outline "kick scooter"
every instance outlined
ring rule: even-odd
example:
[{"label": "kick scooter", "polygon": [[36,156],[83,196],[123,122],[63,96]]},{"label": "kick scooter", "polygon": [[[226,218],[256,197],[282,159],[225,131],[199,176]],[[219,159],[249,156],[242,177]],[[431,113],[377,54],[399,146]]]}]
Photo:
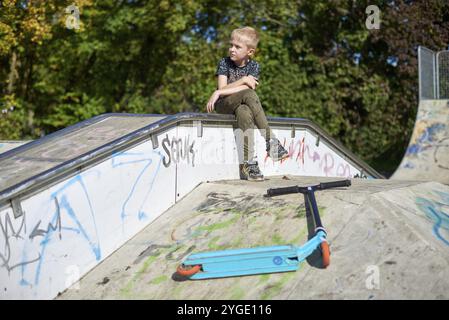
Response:
[{"label": "kick scooter", "polygon": [[322,224],[314,192],[332,188],[351,186],[351,180],[341,180],[339,181],[321,183],[316,185],[303,187],[299,186],[284,187],[268,189],[264,197],[270,197],[284,195],[294,193],[299,193],[303,194],[312,213],[315,227],[314,236],[303,245],[299,247],[292,245],[285,245],[227,250],[192,254],[186,257],[182,264],[177,268],[177,274],[194,280],[261,274],[281,272],[295,271],[299,268],[299,264],[315,251],[319,247],[322,257],[322,264],[325,269],[330,263],[330,252],[328,243],[326,239],[327,234]]}]

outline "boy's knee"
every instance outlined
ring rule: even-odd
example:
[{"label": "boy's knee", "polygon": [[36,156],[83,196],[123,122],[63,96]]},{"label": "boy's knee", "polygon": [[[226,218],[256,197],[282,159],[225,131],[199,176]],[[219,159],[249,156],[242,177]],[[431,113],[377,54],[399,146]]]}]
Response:
[{"label": "boy's knee", "polygon": [[244,98],[257,99],[257,100],[259,99],[256,92],[254,91],[256,90],[250,89],[244,89],[246,90],[242,90],[242,94]]},{"label": "boy's knee", "polygon": [[253,116],[252,111],[248,105],[242,104],[236,109],[235,113],[237,118],[251,118],[252,120]]},{"label": "boy's knee", "polygon": [[252,111],[257,113],[259,112],[261,108],[261,104],[259,98],[254,90],[250,89],[246,90],[243,91],[245,91],[244,94],[242,101],[245,104],[249,106]]}]

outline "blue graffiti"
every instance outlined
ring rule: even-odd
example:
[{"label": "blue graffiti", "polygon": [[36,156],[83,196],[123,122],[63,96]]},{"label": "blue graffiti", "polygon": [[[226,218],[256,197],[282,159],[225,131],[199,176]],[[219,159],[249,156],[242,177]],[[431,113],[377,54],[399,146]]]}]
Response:
[{"label": "blue graffiti", "polygon": [[[83,179],[89,175],[95,175],[99,177],[101,173],[97,170],[90,170],[72,178],[50,195],[50,201],[55,202],[56,208],[50,215],[46,223],[41,226],[41,219],[35,226],[24,245],[21,254],[21,262],[13,267],[20,267],[21,275],[20,285],[25,286],[30,286],[31,284],[27,279],[26,273],[30,269],[35,270],[34,275],[34,285],[38,285],[45,256],[49,246],[56,240],[62,240],[62,231],[72,232],[81,237],[84,243],[87,243],[96,261],[100,261],[102,256],[94,209],[86,186]],[[157,160],[148,158],[142,159],[143,153],[122,152],[114,154],[112,158],[112,167],[115,168],[132,164],[139,163],[145,164],[143,168],[137,176],[126,199],[123,204],[121,210],[122,226],[124,226],[124,220],[126,216],[126,207],[134,194],[136,189],[142,184],[143,177],[155,160],[157,164],[151,172],[150,181],[145,181],[145,185],[146,192],[137,213],[137,217],[141,221],[148,217],[143,208],[152,190],[157,175],[161,166],[163,157],[161,153],[157,151],[152,152],[157,155]],[[87,228],[86,221],[82,224],[70,202],[66,194],[67,189],[76,184],[80,186],[86,202],[89,208],[89,213],[90,221],[87,221],[89,228]],[[33,245],[31,242],[36,237],[40,237],[44,238],[38,244],[40,248],[34,257],[29,257]],[[71,220],[75,227],[67,227],[62,224],[61,220],[66,221]],[[124,157],[131,157],[137,157],[137,160],[123,161],[119,161]],[[60,215],[64,212],[65,213],[64,220]],[[38,265],[31,266],[35,261]],[[24,213],[23,219],[25,219],[27,213]]]},{"label": "blue graffiti", "polygon": [[[63,195],[60,202],[59,207],[65,209],[71,219],[76,223],[77,229],[73,228],[63,228],[66,230],[71,230],[78,234],[80,234],[88,244],[92,251],[95,256],[95,258],[98,262],[101,258],[101,252],[100,248],[99,243],[94,242],[90,237],[83,226],[80,222],[65,195]],[[40,254],[42,258],[44,258],[45,250],[50,242],[52,234],[56,232],[55,230],[51,229],[46,234],[45,238],[41,242],[42,250]],[[41,259],[40,258],[37,268],[36,276],[35,280],[35,284],[38,284],[41,266],[43,259]],[[57,207],[57,211],[53,217],[52,224],[55,224],[57,219],[60,219],[60,209]],[[61,238],[61,234],[59,237]]]},{"label": "blue graffiti", "polygon": [[[56,191],[52,193],[50,197],[52,202],[56,203],[56,208],[46,230],[37,229],[41,221],[36,225],[32,233],[29,237],[31,240],[37,236],[42,236],[45,238],[39,243],[41,247],[39,254],[39,257],[34,279],[34,284],[37,285],[40,277],[42,265],[47,247],[51,244],[54,239],[53,235],[55,234],[59,235],[59,240],[62,240],[61,230],[69,231],[82,236],[83,239],[87,242],[97,261],[101,260],[101,252],[97,228],[95,220],[95,214],[85,185],[81,176],[82,175],[77,175]],[[90,214],[95,234],[91,235],[87,232],[85,227],[81,223],[67,198],[63,193],[66,189],[75,183],[79,183],[83,191],[90,209]],[[77,228],[63,227],[61,221],[61,213],[63,210],[68,213],[68,218],[74,222]],[[21,267],[21,278],[20,285],[29,285],[29,282],[25,280],[25,274],[28,264],[23,263]],[[28,249],[26,243],[22,252],[22,262],[27,261],[27,255]]]},{"label": "blue graffiti", "polygon": [[407,149],[406,154],[411,154],[415,155],[429,148],[429,144],[436,142],[437,138],[436,136],[438,132],[445,130],[446,126],[445,124],[441,123],[436,123],[426,128],[422,134],[417,138],[415,143],[410,145]]},{"label": "blue graffiti", "polygon": [[426,216],[433,224],[432,230],[434,235],[442,242],[449,246],[449,240],[442,233],[443,229],[444,230],[449,233],[449,215],[444,212],[442,208],[449,208],[449,194],[440,192],[434,192],[439,195],[442,201],[431,201],[427,199],[423,198],[417,198],[416,202],[419,208],[424,212]]},{"label": "blue graffiti", "polygon": [[404,168],[410,169],[414,169],[415,167],[415,165],[414,164],[410,162],[406,162],[403,167]]},{"label": "blue graffiti", "polygon": [[[145,164],[143,168],[138,175],[132,186],[130,191],[127,197],[122,206],[121,214],[120,215],[123,223],[128,214],[126,212],[126,207],[133,195],[139,183],[147,170],[151,165],[153,163],[153,159],[149,158],[135,160],[125,161],[118,161],[123,157],[141,157],[145,154],[141,153],[121,152],[113,155],[112,162],[112,167],[115,168],[132,164],[139,163],[143,163]],[[158,162],[155,170],[152,170],[149,187],[142,201],[138,211],[138,219],[141,221],[149,217],[143,210],[143,207],[153,187],[154,182],[157,175],[160,169],[163,157],[159,151],[154,151],[152,152],[158,156]],[[124,227],[122,223],[122,229]]]}]

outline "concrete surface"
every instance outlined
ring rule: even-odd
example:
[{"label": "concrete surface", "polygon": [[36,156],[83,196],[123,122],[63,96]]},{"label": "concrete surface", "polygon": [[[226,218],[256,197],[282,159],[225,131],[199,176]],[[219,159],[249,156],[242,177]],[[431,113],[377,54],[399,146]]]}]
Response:
[{"label": "concrete surface", "polygon": [[419,105],[415,124],[409,145],[401,162],[398,168],[390,179],[411,179],[429,181],[437,181],[445,184],[449,184],[449,100],[421,100]]},{"label": "concrete surface", "polygon": [[331,264],[326,270],[319,267],[319,256],[314,256],[302,263],[300,270],[286,273],[194,281],[180,281],[173,272],[185,256],[194,252],[284,244],[302,245],[307,239],[308,227],[303,195],[288,195],[272,198],[263,198],[267,188],[280,186],[305,185],[334,180],[329,178],[278,176],[259,183],[251,183],[238,180],[203,183],[105,260],[73,286],[60,295],[57,299],[449,299],[449,187],[436,182],[352,179],[352,187],[316,192],[317,200],[323,224],[327,229],[331,250]]},{"label": "concrete surface", "polygon": [[27,150],[6,158],[0,158],[0,168],[2,168],[0,179],[0,190],[3,190],[40,173],[55,167],[60,164],[83,154],[96,148],[161,119],[161,117],[127,117],[113,116],[92,124],[62,135],[54,139],[50,139]]}]

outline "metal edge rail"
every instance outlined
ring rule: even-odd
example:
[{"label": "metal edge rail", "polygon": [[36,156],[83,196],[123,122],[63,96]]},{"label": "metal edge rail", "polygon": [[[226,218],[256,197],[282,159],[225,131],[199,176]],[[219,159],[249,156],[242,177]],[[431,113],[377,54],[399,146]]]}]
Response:
[{"label": "metal edge rail", "polygon": [[[80,171],[93,164],[109,158],[114,153],[126,149],[149,138],[154,135],[176,124],[186,121],[190,121],[199,120],[199,121],[233,123],[235,122],[235,116],[231,115],[196,113],[187,112],[170,115],[144,115],[136,114],[108,113],[97,116],[53,133],[49,135],[4,153],[0,157],[0,161],[6,156],[12,156],[39,145],[67,134],[96,123],[109,117],[118,116],[122,117],[126,116],[141,117],[160,116],[162,119],[94,149],[22,181],[12,186],[0,191],[0,208],[13,199],[31,194],[41,187],[60,180],[62,178]],[[310,120],[299,118],[282,118],[268,117],[269,123],[273,125],[290,126],[296,129],[305,128],[315,132],[322,140],[327,142],[339,151],[346,155],[347,160],[364,169],[365,172],[376,178],[385,178],[329,135],[322,129]]]}]

